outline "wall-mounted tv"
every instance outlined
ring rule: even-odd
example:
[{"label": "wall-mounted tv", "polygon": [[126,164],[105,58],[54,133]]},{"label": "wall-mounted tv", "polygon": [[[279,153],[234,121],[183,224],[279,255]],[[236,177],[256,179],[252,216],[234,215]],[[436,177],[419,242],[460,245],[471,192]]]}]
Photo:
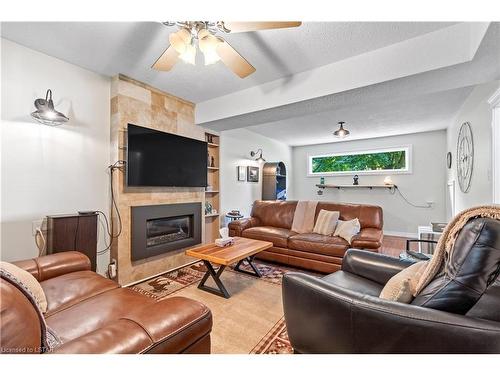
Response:
[{"label": "wall-mounted tv", "polygon": [[128,124],[127,139],[127,186],[199,187],[207,187],[207,143],[202,141],[139,126]]}]

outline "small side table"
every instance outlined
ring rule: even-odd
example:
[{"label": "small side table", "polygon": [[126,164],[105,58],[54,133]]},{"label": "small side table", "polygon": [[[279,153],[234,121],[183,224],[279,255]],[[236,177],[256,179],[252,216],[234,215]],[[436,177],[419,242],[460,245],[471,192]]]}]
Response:
[{"label": "small side table", "polygon": [[226,214],[225,217],[229,219],[231,221],[237,220],[243,218],[243,215],[239,214],[241,215],[236,215]]},{"label": "small side table", "polygon": [[[418,240],[436,241],[437,242],[442,234],[442,232],[436,232],[432,230],[432,226],[418,226]],[[434,253],[435,244],[431,243],[427,243],[423,242],[424,243],[419,243],[419,253],[432,254]]]}]

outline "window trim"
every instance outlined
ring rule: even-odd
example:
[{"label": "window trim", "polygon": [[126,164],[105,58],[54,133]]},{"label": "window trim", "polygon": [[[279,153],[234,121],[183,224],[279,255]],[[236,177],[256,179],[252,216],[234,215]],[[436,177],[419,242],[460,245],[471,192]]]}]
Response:
[{"label": "window trim", "polygon": [[[324,154],[308,155],[307,160],[307,177],[330,176],[355,175],[353,174],[362,175],[377,175],[400,174],[412,174],[412,145],[402,145],[402,146],[373,149],[366,149],[351,151]],[[356,155],[389,152],[393,152],[395,151],[405,151],[405,157],[406,167],[405,169],[401,169],[360,171],[349,171],[327,172],[312,172],[312,158],[335,156]]]}]

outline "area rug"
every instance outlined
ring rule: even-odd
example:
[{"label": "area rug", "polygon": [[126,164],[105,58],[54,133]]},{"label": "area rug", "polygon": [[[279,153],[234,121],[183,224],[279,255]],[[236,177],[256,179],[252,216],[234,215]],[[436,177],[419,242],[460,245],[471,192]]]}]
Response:
[{"label": "area rug", "polygon": [[[183,296],[197,300],[208,306],[213,313],[212,348],[212,353],[225,354],[288,354],[293,352],[288,339],[283,315],[281,293],[281,281],[284,274],[295,269],[258,261],[254,262],[263,277],[258,278],[237,272],[230,268],[226,269],[222,274],[221,279],[231,295],[229,300],[198,289],[197,285],[206,271],[202,261],[172,272],[161,275],[131,287],[133,289],[152,298],[159,300],[172,296]],[[206,285],[215,286],[210,278]],[[245,264],[240,268],[248,270],[251,268]]]}]

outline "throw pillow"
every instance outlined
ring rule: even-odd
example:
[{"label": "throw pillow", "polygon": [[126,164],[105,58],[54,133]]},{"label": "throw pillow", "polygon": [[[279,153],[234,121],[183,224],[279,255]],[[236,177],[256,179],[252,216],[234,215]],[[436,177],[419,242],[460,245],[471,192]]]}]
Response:
[{"label": "throw pillow", "polygon": [[413,299],[413,295],[416,289],[417,284],[429,261],[420,261],[406,268],[395,275],[386,283],[379,297],[387,300],[409,304]]},{"label": "throw pillow", "polygon": [[329,211],[321,209],[318,215],[313,231],[315,233],[330,236],[332,235],[337,225],[337,222],[340,215],[339,211]]},{"label": "throw pillow", "polygon": [[356,218],[348,221],[338,220],[337,226],[333,235],[338,236],[344,238],[351,245],[352,238],[360,232],[360,221]]},{"label": "throw pillow", "polygon": [[43,314],[47,311],[47,300],[44,292],[40,284],[33,275],[26,271],[10,263],[1,261],[0,264],[0,269],[5,272],[11,275],[10,279],[21,285],[26,290],[31,294],[34,300]]}]

